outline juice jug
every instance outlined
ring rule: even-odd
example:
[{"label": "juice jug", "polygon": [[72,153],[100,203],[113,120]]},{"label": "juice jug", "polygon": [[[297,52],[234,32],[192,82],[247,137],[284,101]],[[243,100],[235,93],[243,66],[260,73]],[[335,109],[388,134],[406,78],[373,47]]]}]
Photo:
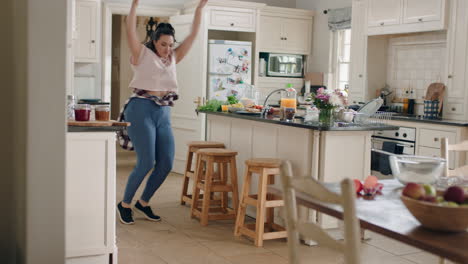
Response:
[{"label": "juice jug", "polygon": [[296,112],[297,100],[297,94],[296,90],[292,87],[292,84],[288,84],[286,90],[281,92],[280,109],[280,118],[281,120],[292,121]]}]

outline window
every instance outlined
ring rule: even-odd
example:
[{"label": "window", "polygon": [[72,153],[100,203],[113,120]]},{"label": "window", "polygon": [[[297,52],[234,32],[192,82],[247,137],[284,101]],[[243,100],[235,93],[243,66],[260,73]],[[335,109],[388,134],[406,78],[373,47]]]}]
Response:
[{"label": "window", "polygon": [[331,52],[333,52],[334,56],[332,54],[333,59],[334,71],[334,81],[333,83],[334,87],[338,88],[343,90],[348,88],[349,82],[350,61],[351,41],[351,29],[346,29],[334,32],[334,44],[335,50]]}]

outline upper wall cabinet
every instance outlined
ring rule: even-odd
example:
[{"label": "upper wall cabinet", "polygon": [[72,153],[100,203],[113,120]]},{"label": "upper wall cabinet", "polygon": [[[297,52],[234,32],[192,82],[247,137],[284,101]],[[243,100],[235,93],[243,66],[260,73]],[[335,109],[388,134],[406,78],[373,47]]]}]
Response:
[{"label": "upper wall cabinet", "polygon": [[213,7],[208,9],[209,17],[208,29],[223,30],[230,31],[234,31],[255,32],[256,26],[256,9],[234,8],[217,7]]},{"label": "upper wall cabinet", "polygon": [[351,40],[351,47],[350,72],[349,77],[350,81],[349,86],[349,102],[352,104],[356,104],[360,102],[367,102],[367,52],[368,38],[365,32],[366,18],[365,13],[366,9],[363,1],[354,0],[352,1]]},{"label": "upper wall cabinet", "polygon": [[94,0],[76,0],[74,33],[74,61],[84,63],[99,63],[99,42],[100,14],[101,10],[100,5],[100,1]]},{"label": "upper wall cabinet", "polygon": [[447,11],[447,0],[367,0],[367,35],[377,35],[418,32],[430,31],[446,29],[447,23],[446,13]]},{"label": "upper wall cabinet", "polygon": [[302,10],[285,8],[271,7],[266,7],[260,11],[260,16],[259,25],[257,33],[258,46],[258,50],[262,52],[276,52],[298,54],[309,54],[310,52],[312,29],[312,22],[313,12],[308,10]]},{"label": "upper wall cabinet", "polygon": [[396,25],[400,23],[401,7],[401,0],[382,1],[384,0],[368,0],[368,27],[379,27],[383,26]]}]

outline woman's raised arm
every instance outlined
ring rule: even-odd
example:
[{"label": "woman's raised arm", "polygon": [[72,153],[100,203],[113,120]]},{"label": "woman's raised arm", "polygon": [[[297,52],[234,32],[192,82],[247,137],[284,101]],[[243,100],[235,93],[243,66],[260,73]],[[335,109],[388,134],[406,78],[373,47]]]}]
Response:
[{"label": "woman's raised arm", "polygon": [[198,33],[200,26],[202,14],[203,9],[206,4],[208,0],[200,0],[200,1],[196,9],[194,18],[191,31],[190,33],[182,43],[177,47],[175,51],[176,57],[176,63],[180,62],[183,59],[190,49]]},{"label": "woman's raised arm", "polygon": [[136,11],[138,4],[139,0],[133,0],[129,15],[128,16],[126,20],[127,41],[134,61],[132,61],[136,64],[140,54],[142,45],[141,44],[138,38],[136,30],[136,23],[137,19],[136,15]]}]

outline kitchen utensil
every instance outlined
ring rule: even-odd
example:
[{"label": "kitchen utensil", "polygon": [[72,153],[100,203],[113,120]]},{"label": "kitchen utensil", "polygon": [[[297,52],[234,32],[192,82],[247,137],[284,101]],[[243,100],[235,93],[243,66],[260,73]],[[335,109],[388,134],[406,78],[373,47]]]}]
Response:
[{"label": "kitchen utensil", "polygon": [[446,160],[441,158],[433,157],[418,156],[408,155],[399,155],[385,151],[374,149],[372,151],[388,155],[389,157],[389,161],[393,176],[398,179],[401,183],[405,184],[411,182],[419,183],[424,184],[429,184],[433,183],[438,179],[444,175],[445,170]]},{"label": "kitchen utensil", "polygon": [[445,85],[442,83],[431,83],[427,89],[426,93],[425,100],[435,101],[439,101],[439,105],[438,112],[440,113],[442,109],[443,104],[443,100],[445,91]]},{"label": "kitchen utensil", "polygon": [[427,228],[439,231],[458,232],[463,232],[467,230],[468,226],[468,207],[451,207],[439,205],[435,203],[431,203],[410,198],[403,195],[399,197],[410,212],[421,224],[423,226]]},{"label": "kitchen utensil", "polygon": [[355,122],[358,123],[362,123],[364,118],[369,117],[375,114],[380,107],[381,107],[383,103],[383,99],[379,97],[374,99],[370,101],[364,105],[357,111],[358,113],[355,118]]}]

